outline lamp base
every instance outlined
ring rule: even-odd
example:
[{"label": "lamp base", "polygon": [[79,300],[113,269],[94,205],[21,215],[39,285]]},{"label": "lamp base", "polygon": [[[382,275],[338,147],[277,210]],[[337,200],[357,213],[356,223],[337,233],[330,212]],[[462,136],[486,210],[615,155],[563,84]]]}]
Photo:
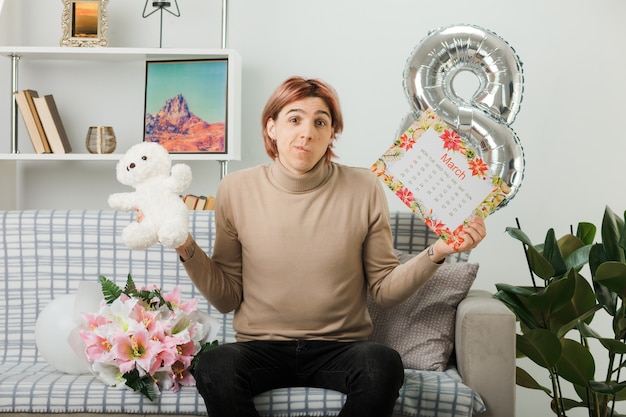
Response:
[{"label": "lamp base", "polygon": [[173,12],[169,9],[172,3],[173,2],[167,1],[152,1],[152,5],[155,9],[148,13],[147,10],[150,0],[146,0],[146,1],[142,15],[143,18],[146,18],[158,11],[160,12],[160,34],[159,47],[162,47],[162,40],[163,18],[163,11],[165,11],[176,17],[180,17],[180,10],[177,3],[177,0],[174,0],[174,4],[176,8],[176,12]]}]

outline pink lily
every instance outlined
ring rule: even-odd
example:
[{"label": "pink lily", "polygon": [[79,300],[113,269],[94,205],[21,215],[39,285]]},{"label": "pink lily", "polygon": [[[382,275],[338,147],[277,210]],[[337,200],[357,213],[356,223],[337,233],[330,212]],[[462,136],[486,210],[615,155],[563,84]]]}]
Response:
[{"label": "pink lily", "polygon": [[117,332],[115,338],[112,351],[113,357],[118,361],[120,370],[123,374],[131,371],[136,368],[140,371],[140,375],[152,369],[155,358],[161,349],[162,344],[158,341],[152,340],[149,333],[145,330],[141,329],[137,329],[134,333]]}]

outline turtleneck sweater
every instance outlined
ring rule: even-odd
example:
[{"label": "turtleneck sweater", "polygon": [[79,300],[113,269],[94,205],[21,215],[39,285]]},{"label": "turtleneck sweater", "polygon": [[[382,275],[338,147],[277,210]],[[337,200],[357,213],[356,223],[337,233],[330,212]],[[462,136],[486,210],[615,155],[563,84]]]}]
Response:
[{"label": "turtleneck sweater", "polygon": [[345,341],[367,340],[373,325],[367,311],[367,291],[379,305],[390,307],[402,302],[434,274],[438,266],[423,252],[408,262],[400,265],[393,251],[388,205],[381,182],[368,170],[322,161],[310,171],[302,175],[293,175],[278,162],[234,172],[224,177],[218,188],[215,203],[216,234],[212,257],[199,249],[183,264],[191,280],[212,305],[222,312],[235,311],[233,324],[238,341],[311,339]]}]

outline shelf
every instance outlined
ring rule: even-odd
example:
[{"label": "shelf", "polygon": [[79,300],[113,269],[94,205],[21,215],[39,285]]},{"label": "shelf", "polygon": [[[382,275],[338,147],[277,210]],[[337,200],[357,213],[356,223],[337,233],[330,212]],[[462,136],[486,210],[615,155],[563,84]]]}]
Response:
[{"label": "shelf", "polygon": [[[49,154],[19,153],[15,154],[9,153],[4,153],[0,155],[0,160],[33,161],[118,161],[123,157],[123,153],[101,154],[76,153],[60,154]],[[224,154],[170,154],[172,161],[220,161],[229,160],[228,156]]]},{"label": "shelf", "polygon": [[36,59],[61,60],[120,60],[124,61],[133,60],[184,59],[198,57],[209,56],[213,58],[227,58],[233,56],[233,51],[228,49],[200,49],[160,48],[127,48],[93,47],[89,48],[77,47],[54,47],[0,46],[0,55],[4,55],[10,57],[17,56],[21,58]]}]

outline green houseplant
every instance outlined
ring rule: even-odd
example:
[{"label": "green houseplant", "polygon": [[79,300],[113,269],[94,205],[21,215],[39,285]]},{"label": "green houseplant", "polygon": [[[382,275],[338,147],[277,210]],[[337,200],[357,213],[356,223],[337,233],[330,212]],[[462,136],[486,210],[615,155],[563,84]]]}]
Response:
[{"label": "green houseplant", "polygon": [[[544,387],[526,371],[517,366],[516,383],[527,388],[544,391],[551,399],[551,410],[558,416],[566,416],[568,411],[576,407],[588,408],[588,416],[599,417],[620,416],[615,409],[615,403],[626,399],[625,355],[626,351],[626,313],[624,303],[626,292],[626,231],[624,217],[617,215],[606,206],[601,227],[601,243],[594,243],[597,230],[595,224],[580,222],[575,233],[571,232],[557,239],[553,228],[549,229],[542,244],[534,244],[520,228],[507,228],[508,235],[522,242],[530,272],[531,286],[516,286],[502,283],[496,285],[497,291],[495,297],[505,303],[515,314],[519,322],[519,332],[516,339],[518,357],[527,357],[548,372],[551,387]],[[607,337],[601,335],[590,326],[594,318],[602,314],[602,310],[610,316],[613,334]],[[607,355],[608,363],[605,373],[597,368],[595,355]],[[579,399],[565,398],[562,387],[566,383],[571,384]],[[587,265],[591,279],[583,277],[582,270]],[[594,339],[594,350],[590,349],[590,341]]]}]

